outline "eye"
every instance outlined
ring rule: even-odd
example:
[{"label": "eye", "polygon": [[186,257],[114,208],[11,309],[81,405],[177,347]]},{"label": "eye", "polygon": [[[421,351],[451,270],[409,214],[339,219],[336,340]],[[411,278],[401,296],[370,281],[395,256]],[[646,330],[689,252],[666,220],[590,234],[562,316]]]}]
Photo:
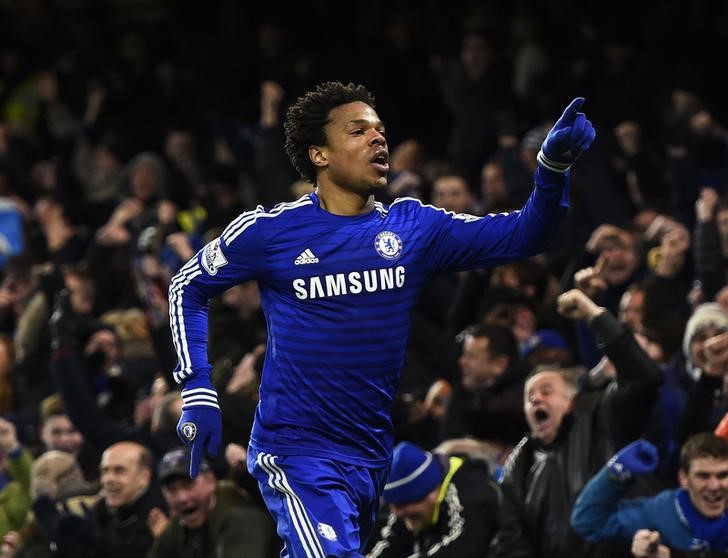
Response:
[{"label": "eye", "polygon": [[353,136],[354,135],[362,135],[363,133],[363,129],[356,129],[351,132]]}]

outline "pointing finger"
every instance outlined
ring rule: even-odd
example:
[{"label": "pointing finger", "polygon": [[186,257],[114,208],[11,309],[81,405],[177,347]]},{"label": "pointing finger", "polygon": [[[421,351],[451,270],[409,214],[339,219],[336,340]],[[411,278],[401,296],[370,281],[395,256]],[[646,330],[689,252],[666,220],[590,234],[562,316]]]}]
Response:
[{"label": "pointing finger", "polygon": [[206,439],[198,439],[193,443],[191,452],[190,469],[190,478],[194,479],[198,475],[204,444],[205,446]]},{"label": "pointing finger", "polygon": [[568,105],[559,119],[556,124],[556,128],[562,125],[566,125],[571,124],[574,120],[577,113],[585,101],[585,98],[581,97],[578,97],[573,99],[569,105]]}]

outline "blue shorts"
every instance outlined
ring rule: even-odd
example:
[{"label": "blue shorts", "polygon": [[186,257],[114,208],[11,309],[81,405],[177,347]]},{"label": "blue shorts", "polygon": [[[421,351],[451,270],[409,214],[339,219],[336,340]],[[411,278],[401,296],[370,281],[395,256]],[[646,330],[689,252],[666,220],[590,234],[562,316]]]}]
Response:
[{"label": "blue shorts", "polygon": [[372,468],[351,465],[331,460],[306,456],[275,456],[255,449],[251,446],[248,451],[248,470],[258,481],[263,498],[277,525],[277,531],[285,545],[280,557],[305,558],[346,557],[361,557],[363,548],[372,530],[378,511],[379,501],[388,473],[388,467]]}]

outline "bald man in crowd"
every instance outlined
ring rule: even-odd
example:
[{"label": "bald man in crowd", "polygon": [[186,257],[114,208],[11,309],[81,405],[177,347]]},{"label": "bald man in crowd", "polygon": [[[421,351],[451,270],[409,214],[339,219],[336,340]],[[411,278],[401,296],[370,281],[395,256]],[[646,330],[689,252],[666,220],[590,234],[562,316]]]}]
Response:
[{"label": "bald man in crowd", "polygon": [[52,546],[61,555],[113,558],[145,556],[153,542],[153,536],[146,523],[150,510],[156,507],[166,510],[166,505],[158,487],[153,481],[154,460],[150,451],[144,446],[136,442],[124,441],[112,445],[103,452],[100,468],[101,489],[97,503],[90,508],[84,508],[84,515],[78,515],[58,511],[54,502],[47,498],[40,498],[32,505],[39,522],[48,535]]}]

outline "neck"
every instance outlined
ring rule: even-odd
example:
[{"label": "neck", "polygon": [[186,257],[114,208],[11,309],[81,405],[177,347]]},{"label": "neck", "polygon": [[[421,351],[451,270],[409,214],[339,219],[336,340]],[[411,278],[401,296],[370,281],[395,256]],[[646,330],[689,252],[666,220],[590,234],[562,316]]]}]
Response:
[{"label": "neck", "polygon": [[317,184],[317,194],[319,198],[321,207],[328,212],[340,216],[354,216],[364,214],[370,212],[374,207],[374,195],[369,192],[361,192],[344,189],[337,185],[319,181]]}]

